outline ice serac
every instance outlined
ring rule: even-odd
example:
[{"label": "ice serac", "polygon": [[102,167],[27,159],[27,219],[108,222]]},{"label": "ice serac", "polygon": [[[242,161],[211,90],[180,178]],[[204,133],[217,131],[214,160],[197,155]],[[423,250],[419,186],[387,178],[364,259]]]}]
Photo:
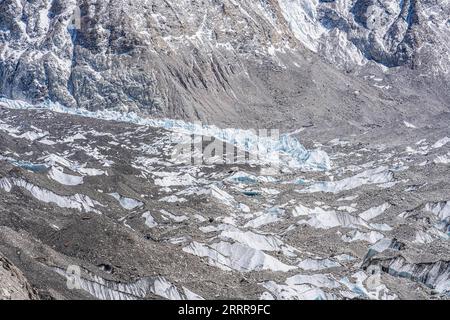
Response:
[{"label": "ice serac", "polygon": [[242,272],[259,271],[263,270],[278,271],[282,271],[286,272],[295,269],[295,267],[287,265],[260,250],[254,249],[246,245],[238,243],[231,244],[227,242],[222,242],[206,245],[201,243],[195,242],[182,249],[186,252],[202,257],[208,258],[208,263],[224,270],[236,270]]},{"label": "ice serac", "polygon": [[230,144],[245,152],[247,152],[253,155],[250,159],[254,159],[257,164],[276,166],[283,164],[295,169],[324,171],[330,169],[332,164],[330,159],[326,152],[319,150],[308,150],[293,136],[286,134],[279,137],[273,137],[269,135],[260,135],[251,130],[229,128],[223,129],[213,125],[206,125],[171,119],[156,119],[142,116],[133,112],[126,113],[109,110],[90,111],[85,109],[71,108],[49,101],[40,104],[34,105],[22,101],[0,98],[1,107],[2,106],[14,109],[43,109],[80,116],[105,120],[123,122],[127,122],[140,125],[162,128],[189,136],[193,135],[205,137],[211,137]]},{"label": "ice serac", "polygon": [[[85,291],[94,297],[101,300],[135,300],[142,299],[148,296],[155,295],[161,298],[172,300],[185,300],[191,298],[201,299],[201,297],[184,288],[183,292],[165,278],[160,276],[143,278],[131,283],[124,283],[108,280],[94,274],[87,272],[89,277],[78,277],[76,284],[81,290]],[[67,272],[59,268],[55,268],[55,272],[65,277],[69,276]]]},{"label": "ice serac", "polygon": [[381,186],[386,183],[390,183],[395,181],[394,174],[389,168],[383,166],[381,167],[367,170],[356,175],[351,177],[345,178],[341,180],[335,181],[326,181],[313,184],[304,189],[299,191],[301,193],[314,193],[319,192],[334,193],[336,194],[345,191],[354,189],[360,187],[364,185],[372,185],[376,184]]},{"label": "ice serac", "polygon": [[425,263],[416,263],[407,261],[404,257],[399,256],[394,258],[379,259],[375,258],[370,260],[370,265],[376,265],[380,266],[390,274],[397,277],[405,278],[422,283],[440,293],[445,294],[450,294],[450,263],[447,261],[440,261]]},{"label": "ice serac", "polygon": [[71,186],[79,185],[83,183],[83,177],[75,176],[64,173],[62,169],[54,167],[52,167],[49,172],[49,177],[61,184]]}]

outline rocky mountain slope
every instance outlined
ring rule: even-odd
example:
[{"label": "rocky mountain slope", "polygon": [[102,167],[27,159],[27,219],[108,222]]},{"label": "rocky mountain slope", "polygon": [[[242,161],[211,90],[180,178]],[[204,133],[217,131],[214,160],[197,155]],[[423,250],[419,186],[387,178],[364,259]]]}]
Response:
[{"label": "rocky mountain slope", "polygon": [[[394,118],[406,113],[419,116],[448,109],[448,80],[449,50],[448,2],[444,1],[394,1],[356,0],[352,1],[260,0],[186,1],[156,0],[123,1],[63,0],[4,0],[0,5],[0,93],[9,98],[37,102],[50,99],[71,107],[80,107],[92,110],[107,108],[138,111],[145,114],[200,120],[229,125],[252,126],[256,123],[267,126],[278,127],[319,124],[324,122],[345,125],[384,123],[387,118],[379,115],[388,113]],[[286,122],[285,113],[293,116]]]},{"label": "rocky mountain slope", "polygon": [[1,285],[0,296],[0,300],[30,300],[39,298],[36,292],[33,288],[28,282],[21,271],[17,268],[7,259],[0,254],[0,281]]},{"label": "rocky mountain slope", "polygon": [[450,25],[448,19],[450,7],[448,1],[442,0],[423,1],[411,0],[402,1],[390,0],[385,1],[369,0],[338,1],[340,0],[310,1],[280,0],[279,2],[287,21],[291,24],[291,28],[296,36],[312,50],[338,65],[351,69],[371,63],[390,68],[402,66],[408,66],[413,69],[421,69],[425,76],[431,77],[441,74],[449,74],[449,31]]}]

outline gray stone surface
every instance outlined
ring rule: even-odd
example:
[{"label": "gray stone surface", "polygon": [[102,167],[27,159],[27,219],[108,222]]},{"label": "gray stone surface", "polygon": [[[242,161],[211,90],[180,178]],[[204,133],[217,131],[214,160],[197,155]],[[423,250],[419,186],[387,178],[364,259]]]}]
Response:
[{"label": "gray stone surface", "polygon": [[34,289],[32,288],[20,270],[15,267],[10,261],[1,255],[0,256],[0,300],[25,300],[38,299],[38,296]]}]

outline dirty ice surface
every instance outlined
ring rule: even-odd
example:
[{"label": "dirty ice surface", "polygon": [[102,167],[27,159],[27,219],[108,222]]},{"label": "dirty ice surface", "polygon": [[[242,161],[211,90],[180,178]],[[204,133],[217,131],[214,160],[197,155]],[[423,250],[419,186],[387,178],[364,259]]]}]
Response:
[{"label": "dirty ice surface", "polygon": [[[278,140],[267,138],[260,139],[248,131],[202,126],[181,121],[141,118],[134,114],[122,114],[110,111],[90,112],[47,103],[36,107],[24,103],[1,99],[0,104],[0,136],[3,142],[0,148],[0,195],[7,205],[14,198],[32,210],[32,217],[41,221],[51,215],[53,230],[64,235],[66,219],[77,215],[109,236],[107,243],[115,239],[108,231],[116,228],[128,234],[120,240],[139,238],[178,260],[161,276],[148,271],[135,274],[132,281],[85,271],[81,280],[81,289],[98,299],[140,299],[153,296],[169,299],[196,299],[224,297],[225,293],[217,288],[243,286],[232,294],[242,294],[241,298],[266,299],[395,299],[413,297],[440,298],[449,296],[449,274],[450,197],[448,161],[450,149],[448,133],[442,132],[437,136],[420,136],[421,129],[404,126],[415,138],[400,145],[357,141],[358,136],[316,143],[321,149],[307,150],[295,139],[287,135]],[[213,163],[194,165],[172,158],[176,142],[191,134],[209,135],[249,151],[256,145],[265,147],[268,159],[257,163],[228,165]],[[178,276],[177,269],[182,264],[195,265],[188,279]],[[275,157],[283,159],[278,168],[268,166]],[[213,283],[198,280],[206,273],[211,276]],[[64,277],[64,266],[54,271]],[[85,264],[97,266],[89,257]],[[20,125],[26,118],[28,126]]]}]

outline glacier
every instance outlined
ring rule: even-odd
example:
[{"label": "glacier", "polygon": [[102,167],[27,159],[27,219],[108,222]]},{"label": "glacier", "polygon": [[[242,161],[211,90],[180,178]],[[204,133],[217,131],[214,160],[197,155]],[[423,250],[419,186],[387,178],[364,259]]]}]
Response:
[{"label": "glacier", "polygon": [[170,131],[187,135],[193,135],[207,137],[211,137],[232,145],[243,151],[253,154],[257,151],[258,158],[263,164],[276,165],[281,164],[289,167],[293,169],[298,169],[308,171],[326,171],[331,169],[332,163],[327,153],[319,149],[311,150],[307,150],[296,138],[289,134],[281,135],[280,139],[275,139],[269,136],[259,136],[251,130],[228,128],[223,129],[213,125],[204,125],[200,123],[195,123],[172,119],[159,119],[145,118],[133,112],[125,113],[109,110],[90,111],[86,109],[76,108],[70,108],[55,102],[47,101],[34,105],[18,100],[11,100],[0,96],[0,105],[12,109],[43,109],[55,112],[103,120],[131,123],[144,126],[148,126],[165,129]]},{"label": "glacier", "polygon": [[[204,298],[183,287],[184,293],[178,289],[175,285],[165,278],[161,276],[142,278],[134,282],[126,283],[117,282],[105,279],[85,270],[85,272],[93,279],[88,279],[80,276],[76,278],[76,281],[81,290],[85,291],[100,300],[136,300],[144,298],[149,295],[155,295],[170,300],[187,300],[185,299],[200,300]],[[60,268],[54,268],[55,272],[69,280],[73,276],[66,271]]]},{"label": "glacier", "polygon": [[94,208],[96,206],[103,206],[98,202],[85,195],[80,194],[76,194],[71,196],[62,196],[52,192],[52,191],[45,189],[39,187],[30,183],[25,180],[16,178],[2,178],[0,181],[0,188],[7,192],[11,192],[13,186],[20,187],[30,192],[33,197],[40,201],[44,203],[49,203],[54,204],[61,208],[71,209],[75,209],[82,212],[94,212],[100,214],[102,213]]}]

